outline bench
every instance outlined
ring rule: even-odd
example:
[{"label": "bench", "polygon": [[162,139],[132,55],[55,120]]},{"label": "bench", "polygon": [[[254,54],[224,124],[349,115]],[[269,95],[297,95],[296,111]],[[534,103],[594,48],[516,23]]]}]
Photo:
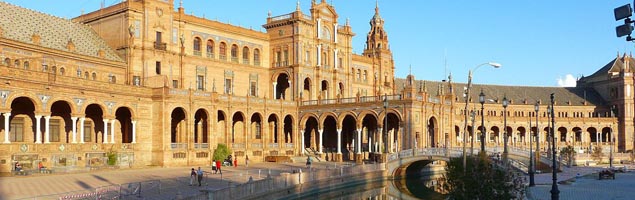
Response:
[{"label": "bench", "polygon": [[614,172],[610,170],[603,170],[599,172],[599,180],[612,178],[613,179],[615,179],[615,172]]}]

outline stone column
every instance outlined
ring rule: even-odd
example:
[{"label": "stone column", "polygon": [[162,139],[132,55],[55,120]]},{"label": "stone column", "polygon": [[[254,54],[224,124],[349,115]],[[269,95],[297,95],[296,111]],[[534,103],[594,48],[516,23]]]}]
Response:
[{"label": "stone column", "polygon": [[319,145],[318,144],[319,153],[322,154],[323,152],[323,129],[318,129],[318,133]]},{"label": "stone column", "polygon": [[341,140],[341,133],[342,129],[337,129],[337,154],[341,154],[341,145],[342,147]]},{"label": "stone column", "polygon": [[41,115],[35,115],[36,129],[36,144],[41,144],[42,142],[42,138],[41,125],[40,121],[42,117]]},{"label": "stone column", "polygon": [[45,125],[44,123],[45,128],[44,139],[44,143],[46,144],[50,143],[50,120],[51,116],[46,116],[44,117],[45,121]]},{"label": "stone column", "polygon": [[333,24],[334,39],[334,43],[338,43],[338,39],[337,34],[338,36],[337,32],[338,34],[337,30],[338,32],[338,24],[336,23]]},{"label": "stone column", "polygon": [[85,117],[81,117],[79,120],[80,132],[80,142],[82,145],[85,141],[84,140],[85,133],[83,132],[85,132],[84,127]]},{"label": "stone column", "polygon": [[9,111],[8,113],[4,113],[2,114],[4,117],[4,122],[5,132],[4,143],[6,144],[10,143],[9,136],[10,132],[9,119],[11,115],[11,114]]},{"label": "stone column", "polygon": [[76,124],[78,117],[71,117],[72,121],[72,143],[77,143],[77,124]]},{"label": "stone column", "polygon": [[333,55],[334,59],[334,67],[332,68],[337,69],[338,62],[338,58],[337,55],[339,51],[336,47],[334,50],[334,57]]},{"label": "stone column", "polygon": [[276,99],[277,98],[276,95],[277,90],[276,85],[277,87],[277,82],[273,82],[272,85],[273,83],[273,92],[272,99]]},{"label": "stone column", "polygon": [[321,44],[318,44],[317,47],[317,65],[318,67],[321,66]]},{"label": "stone column", "polygon": [[134,143],[132,144],[136,143],[136,121],[132,120],[134,121],[131,121],[132,125],[132,142],[130,143]]},{"label": "stone column", "polygon": [[357,150],[357,154],[361,154],[362,152],[362,148],[361,143],[362,145],[361,138],[361,129],[357,129],[356,132],[357,130],[357,145],[356,143]]},{"label": "stone column", "polygon": [[304,140],[305,142],[304,134],[304,130],[301,129],[300,132],[301,144],[300,149],[303,156],[305,152],[305,145]]},{"label": "stone column", "polygon": [[109,121],[111,122],[111,125],[110,132],[110,136],[111,138],[110,143],[115,143],[114,140],[114,136],[115,122],[116,120],[114,119]]},{"label": "stone column", "polygon": [[110,120],[104,119],[103,118],[104,127],[103,134],[102,132],[103,140],[102,142],[105,144],[108,143],[108,121]]}]

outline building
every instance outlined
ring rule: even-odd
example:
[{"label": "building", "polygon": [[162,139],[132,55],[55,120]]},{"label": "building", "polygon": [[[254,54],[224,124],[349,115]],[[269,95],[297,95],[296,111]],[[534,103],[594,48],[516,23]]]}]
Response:
[{"label": "building", "polygon": [[[428,81],[417,81],[412,74],[404,79],[394,77],[395,68],[387,34],[378,5],[370,21],[366,47],[361,55],[353,53],[352,44],[353,33],[349,23],[340,21],[334,7],[323,1],[312,1],[310,11],[306,13],[299,8],[289,14],[267,17],[266,33],[185,14],[183,6],[175,8],[173,0],[129,0],[69,20],[0,2],[0,24],[0,101],[0,140],[0,172],[9,172],[16,161],[26,168],[33,168],[40,162],[58,169],[95,168],[106,166],[109,156],[121,167],[204,165],[210,163],[217,144],[227,144],[241,164],[247,155],[253,161],[259,162],[269,158],[315,154],[333,161],[373,159],[372,155],[413,148],[462,146],[465,101],[461,83]],[[617,150],[622,152],[633,148],[632,56],[619,56],[592,76],[581,78],[576,88],[475,85],[471,90],[484,92],[491,100],[484,103],[485,112],[480,112],[478,101],[468,101],[470,110],[476,110],[476,119],[484,115],[488,147],[502,145],[503,132],[507,129],[510,146],[528,146],[526,135],[537,127],[528,122],[538,114],[541,145],[546,146],[547,105],[549,93],[556,93],[555,111],[559,145],[573,145],[582,150],[607,142],[615,134]],[[510,104],[505,110],[500,104],[505,95]],[[537,99],[541,109],[536,113],[533,106]],[[466,127],[470,131],[481,126],[471,124]],[[476,100],[478,93],[469,95]]]}]

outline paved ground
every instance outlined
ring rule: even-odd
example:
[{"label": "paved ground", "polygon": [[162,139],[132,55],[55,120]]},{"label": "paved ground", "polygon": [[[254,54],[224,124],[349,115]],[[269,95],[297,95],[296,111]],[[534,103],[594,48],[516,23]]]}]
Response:
[{"label": "paved ground", "polygon": [[[217,189],[226,187],[231,183],[243,183],[248,181],[250,176],[255,180],[266,177],[268,173],[276,176],[281,172],[285,172],[304,167],[304,163],[256,163],[249,166],[229,167],[223,167],[222,180],[220,174],[206,174],[202,187],[194,186],[189,186],[189,179],[190,167],[160,168],[128,169],[95,171],[88,173],[58,174],[36,174],[25,176],[0,177],[0,200],[11,199],[32,199],[37,196],[41,199],[59,199],[64,196],[69,196],[69,192],[75,191],[79,194],[94,192],[96,188],[108,186],[122,186],[123,190],[136,190],[139,184],[128,184],[138,182],[143,182],[141,191],[147,191],[139,195],[131,195],[124,199],[174,199],[178,190],[182,196],[191,196],[199,193],[199,189]],[[335,166],[334,163],[314,162],[313,167],[323,168]],[[205,171],[212,171],[210,166],[202,166]]]},{"label": "paved ground", "polygon": [[[605,168],[601,167],[580,167],[564,168],[562,173],[558,173],[558,181],[569,180],[568,183],[558,185],[560,199],[595,199],[610,200],[633,199],[635,192],[632,188],[635,183],[635,172],[621,173],[616,173],[616,180],[608,179],[598,180],[598,176],[596,173]],[[535,176],[535,180],[536,186],[529,188],[528,193],[529,199],[538,200],[546,200],[551,199],[552,177],[552,173],[543,173]],[[582,176],[578,178],[575,177],[578,173]],[[633,169],[631,165],[627,168]]]}]

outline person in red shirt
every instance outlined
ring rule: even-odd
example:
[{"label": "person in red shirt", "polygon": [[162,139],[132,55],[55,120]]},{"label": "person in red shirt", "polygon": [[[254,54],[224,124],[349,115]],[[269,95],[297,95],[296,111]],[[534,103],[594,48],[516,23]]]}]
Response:
[{"label": "person in red shirt", "polygon": [[234,167],[237,167],[237,159],[234,159]]},{"label": "person in red shirt", "polygon": [[220,174],[222,174],[221,167],[221,161],[220,160],[216,160],[216,164],[215,162],[216,166],[216,168]]}]

